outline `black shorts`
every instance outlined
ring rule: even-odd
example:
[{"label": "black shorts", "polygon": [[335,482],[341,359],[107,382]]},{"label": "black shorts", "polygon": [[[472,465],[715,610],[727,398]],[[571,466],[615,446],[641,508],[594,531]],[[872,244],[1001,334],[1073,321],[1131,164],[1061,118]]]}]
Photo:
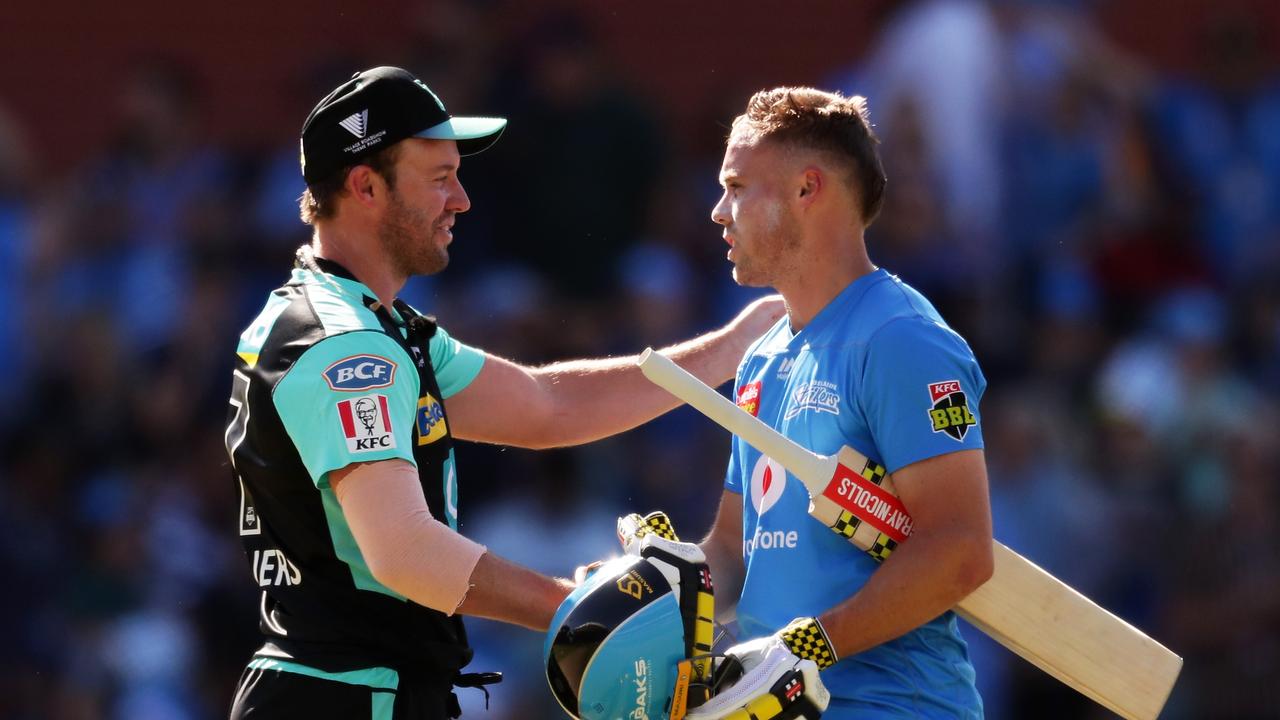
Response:
[{"label": "black shorts", "polygon": [[341,673],[328,673],[293,662],[257,656],[246,667],[237,688],[230,716],[231,720],[321,720],[329,718],[348,720],[446,720],[457,717],[457,703],[448,684],[433,685],[416,682],[410,686],[402,685],[399,673],[388,668],[372,668]]}]

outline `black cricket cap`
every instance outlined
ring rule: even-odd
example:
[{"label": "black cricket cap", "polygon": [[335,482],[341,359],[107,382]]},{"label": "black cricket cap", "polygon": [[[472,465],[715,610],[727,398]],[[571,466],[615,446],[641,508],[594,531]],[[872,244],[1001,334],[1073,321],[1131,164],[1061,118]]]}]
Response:
[{"label": "black cricket cap", "polygon": [[440,99],[420,80],[401,68],[382,66],[356,73],[317,104],[303,124],[301,139],[301,173],[309,185],[321,180],[344,167],[355,164],[363,157],[410,137],[456,140],[461,155],[471,155],[482,151],[493,144],[506,126],[507,119],[492,117],[451,117]]}]

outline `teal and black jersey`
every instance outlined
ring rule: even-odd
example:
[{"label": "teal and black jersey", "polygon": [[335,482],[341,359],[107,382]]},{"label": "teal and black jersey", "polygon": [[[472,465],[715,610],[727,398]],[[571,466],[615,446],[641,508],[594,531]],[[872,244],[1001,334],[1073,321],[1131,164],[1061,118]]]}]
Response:
[{"label": "teal and black jersey", "polygon": [[399,458],[416,465],[431,513],[457,529],[457,477],[444,400],[467,386],[480,371],[484,354],[460,343],[399,300],[390,308],[379,304],[371,291],[335,263],[317,259],[320,272],[297,268],[287,284],[271,293],[261,313],[240,337],[225,440],[240,494],[237,528],[256,583],[263,589],[260,628],[268,640],[265,652],[332,672],[379,666],[416,669],[448,680],[472,657],[461,620],[417,604],[376,581],[368,569],[329,483],[329,473],[353,463]]}]

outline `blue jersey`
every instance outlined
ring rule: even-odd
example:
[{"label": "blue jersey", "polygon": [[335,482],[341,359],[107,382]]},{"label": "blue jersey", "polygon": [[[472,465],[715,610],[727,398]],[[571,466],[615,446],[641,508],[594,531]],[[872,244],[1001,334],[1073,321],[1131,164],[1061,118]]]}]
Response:
[{"label": "blue jersey", "polygon": [[[793,334],[786,317],[760,338],[744,357],[736,382],[738,404],[801,445],[820,454],[834,454],[846,444],[893,472],[925,458],[983,446],[977,405],[986,382],[969,347],[921,294],[881,269],[852,282],[801,331]],[[725,488],[743,495],[745,582],[737,613],[743,638],[772,634],[796,616],[817,616],[859,591],[879,565],[874,559],[808,515],[808,495],[803,485],[775,462],[735,436]],[[983,712],[966,646],[958,631],[954,613],[949,612],[902,637],[836,663],[821,676],[834,697],[826,718],[978,718]]]}]

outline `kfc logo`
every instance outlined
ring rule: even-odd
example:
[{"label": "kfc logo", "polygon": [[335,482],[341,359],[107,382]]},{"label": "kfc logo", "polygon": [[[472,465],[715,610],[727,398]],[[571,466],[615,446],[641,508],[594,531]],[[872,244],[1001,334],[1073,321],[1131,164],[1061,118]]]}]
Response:
[{"label": "kfc logo", "polygon": [[386,395],[370,395],[349,400],[345,400],[337,404],[343,432],[349,452],[356,453],[396,448],[389,415]]}]

